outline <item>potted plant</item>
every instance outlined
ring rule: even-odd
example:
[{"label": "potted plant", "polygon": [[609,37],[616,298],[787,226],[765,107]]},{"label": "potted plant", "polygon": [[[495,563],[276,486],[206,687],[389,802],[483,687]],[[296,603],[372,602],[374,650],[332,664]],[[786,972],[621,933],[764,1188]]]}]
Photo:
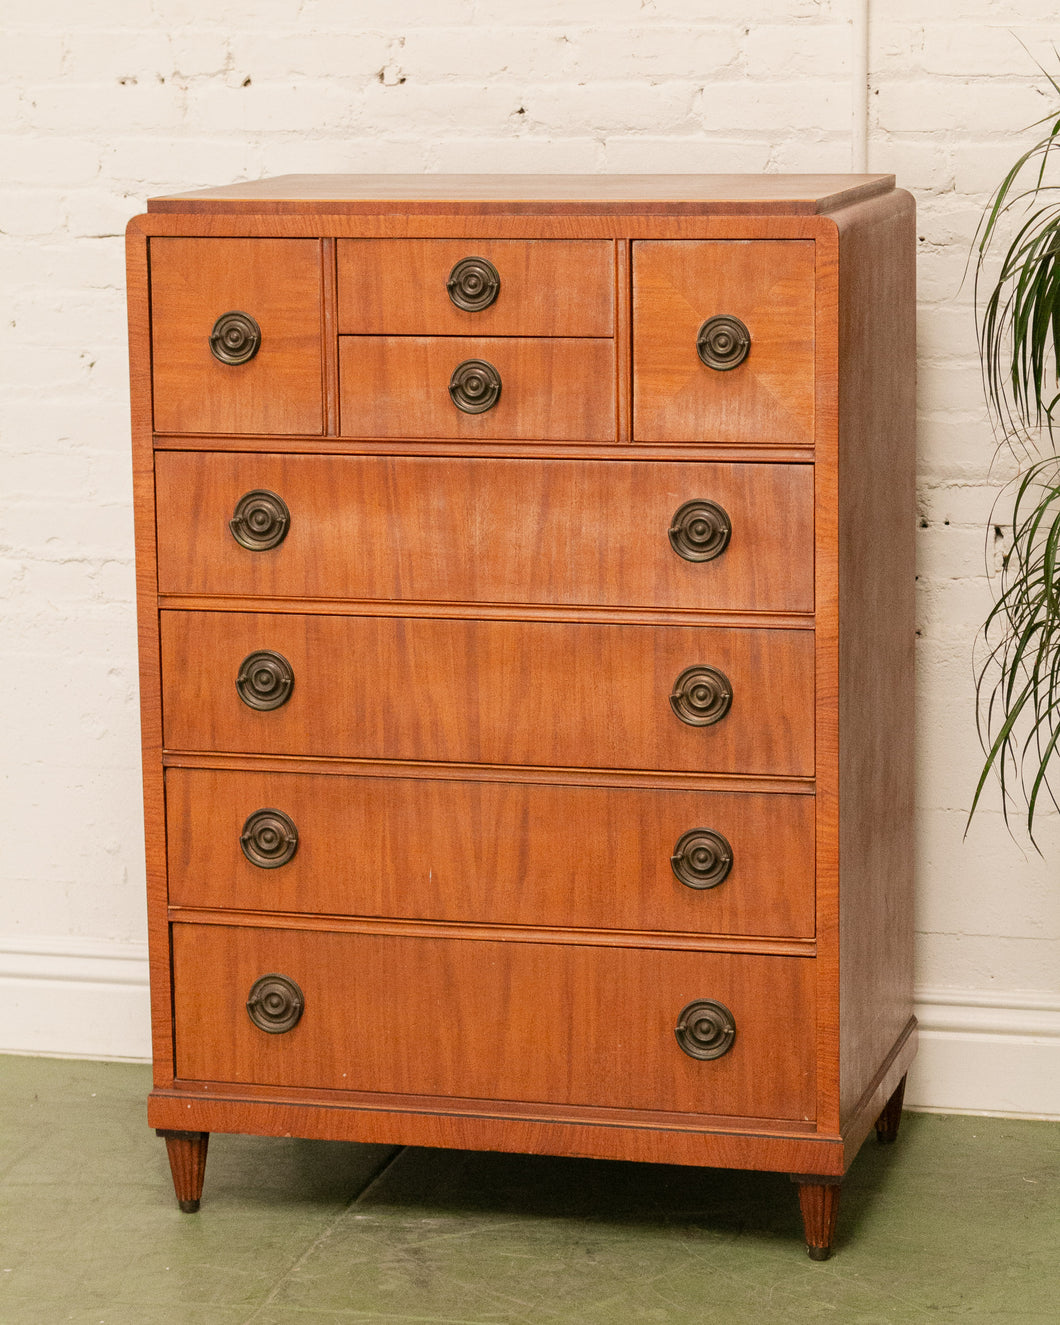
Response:
[{"label": "potted plant", "polygon": [[[1000,449],[1007,448],[1018,461],[1012,516],[1012,546],[1003,563],[998,597],[983,627],[976,677],[979,730],[986,756],[969,815],[973,814],[991,774],[999,778],[1006,821],[1011,805],[1021,805],[1032,843],[1036,813],[1044,800],[1057,803],[1048,778],[1060,741],[1060,462],[1054,429],[1060,418],[1060,185],[1047,182],[1051,154],[1060,148],[1060,117],[1049,116],[1036,123],[1047,127],[1043,137],[1019,157],[990,199],[973,242],[977,320],[985,392]],[[1058,97],[1060,85],[1047,74]]]}]

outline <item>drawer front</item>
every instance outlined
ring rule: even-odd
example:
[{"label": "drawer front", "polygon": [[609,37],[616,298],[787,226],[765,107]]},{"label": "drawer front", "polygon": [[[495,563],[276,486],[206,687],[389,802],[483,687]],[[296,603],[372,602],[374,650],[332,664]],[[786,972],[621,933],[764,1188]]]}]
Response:
[{"label": "drawer front", "polygon": [[[158,432],[319,434],[323,431],[321,247],[318,240],[265,239],[151,238],[150,245],[154,426]],[[244,321],[222,320],[230,313],[244,314]],[[261,335],[255,350],[254,324]]]},{"label": "drawer front", "polygon": [[803,937],[814,935],[814,800],[808,795],[745,794],[402,778],[169,769],[166,780],[170,902],[182,906],[602,929]]},{"label": "drawer front", "polygon": [[415,335],[612,336],[614,324],[614,249],[609,241],[368,239],[338,241],[338,324],[342,333]]},{"label": "drawer front", "polygon": [[[187,1079],[439,1096],[807,1120],[814,1116],[814,966],[813,959],[639,949],[174,924],[173,938],[177,1076]],[[683,1008],[698,1000],[721,1003],[736,1025],[729,1050],[715,1059],[695,1059],[681,1050],[675,1032]],[[294,1028],[273,1034],[254,1025],[245,1006],[256,980],[275,973],[295,982],[304,1007]]]},{"label": "drawer front", "polygon": [[[159,452],[155,459],[161,592],[337,598],[808,612],[813,610],[813,471],[801,465],[339,457]],[[273,492],[284,504],[260,540],[255,537],[253,492]],[[695,521],[707,519],[706,537]]]},{"label": "drawer front", "polygon": [[[814,242],[786,239],[782,241],[642,241],[633,244],[634,439],[640,441],[745,443],[775,446],[812,444],[814,437]],[[741,363],[731,322],[711,322],[715,318],[739,320],[750,337],[749,350]],[[704,362],[696,346],[703,331],[703,351],[712,364]]]},{"label": "drawer front", "polygon": [[[615,439],[615,361],[612,341],[557,338],[343,336],[339,338],[341,430],[345,436],[406,439],[441,438],[488,441],[505,440],[607,442]],[[483,390],[460,374],[474,372],[461,366],[485,363],[494,371],[493,386]],[[467,404],[478,405],[495,398],[495,402],[481,412],[470,413],[454,404],[450,385]]]},{"label": "drawer front", "polygon": [[[500,764],[813,775],[813,633],[805,630],[732,629],[168,611],[161,614],[164,735],[170,749]],[[690,725],[676,716],[670,700],[680,677],[686,677],[682,709],[710,714],[719,690],[707,679],[696,695],[689,695],[687,669],[710,667],[721,673],[732,688],[729,711],[712,725]],[[283,702],[264,711],[241,700],[235,683],[250,656],[261,651],[273,651],[283,657],[250,670],[244,688],[252,702]]]}]

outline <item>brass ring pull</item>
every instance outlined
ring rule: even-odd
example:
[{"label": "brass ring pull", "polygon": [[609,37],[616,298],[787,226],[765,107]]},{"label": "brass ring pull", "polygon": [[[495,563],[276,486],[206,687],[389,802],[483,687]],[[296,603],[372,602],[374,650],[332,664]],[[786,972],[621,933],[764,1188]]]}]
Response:
[{"label": "brass ring pull", "polygon": [[700,726],[712,725],[722,720],[728,713],[732,702],[732,686],[725,674],[712,666],[698,665],[685,669],[676,680],[670,698],[671,709],[681,721],[689,725]]},{"label": "brass ring pull", "polygon": [[493,407],[500,398],[502,383],[497,369],[488,361],[472,359],[460,363],[452,374],[449,386],[449,393],[454,404],[463,412],[470,414],[484,413]]},{"label": "brass ring pull", "polygon": [[717,1000],[701,999],[689,1003],[680,1013],[675,1029],[675,1033],[680,1049],[689,1056],[701,1060],[710,1060],[718,1058],[729,1052],[734,1042],[736,1030],[733,1014]]},{"label": "brass ring pull", "polygon": [[240,545],[250,551],[263,551],[279,546],[288,534],[290,523],[290,512],[286,504],[279,495],[268,490],[253,490],[244,494],[237,503],[229,527],[233,536]]},{"label": "brass ring pull", "polygon": [[482,311],[496,301],[500,288],[500,276],[495,266],[485,258],[470,256],[455,263],[445,284],[452,303],[462,310],[471,312]]},{"label": "brass ring pull", "polygon": [[697,352],[702,362],[707,366],[718,371],[730,370],[742,364],[749,354],[751,346],[751,335],[746,325],[737,317],[730,315],[717,315],[702,323],[697,336]]},{"label": "brass ring pull", "polygon": [[282,811],[270,808],[263,808],[250,815],[245,822],[240,837],[240,847],[245,857],[251,864],[264,869],[278,868],[289,862],[296,853],[299,839],[298,830],[292,819]]},{"label": "brass ring pull", "polygon": [[292,1030],[301,1018],[305,1004],[303,993],[295,981],[283,975],[272,973],[259,977],[254,983],[247,998],[246,1008],[252,1022],[260,1029],[270,1034],[280,1034]]},{"label": "brass ring pull", "polygon": [[668,533],[670,543],[674,551],[686,561],[701,562],[717,558],[727,549],[731,535],[731,520],[722,506],[710,500],[693,500],[683,504],[674,514]]},{"label": "brass ring pull", "polygon": [[259,650],[248,655],[241,664],[237,675],[236,686],[240,699],[249,707],[263,711],[279,708],[288,701],[293,688],[294,678],[293,669],[287,659],[277,652],[270,650]]},{"label": "brass ring pull", "polygon": [[681,836],[675,845],[671,861],[673,873],[682,884],[695,889],[708,889],[718,886],[728,877],[733,863],[732,847],[722,834],[710,829],[698,828],[687,831]]},{"label": "brass ring pull", "polygon": [[251,316],[243,312],[235,310],[224,314],[216,320],[209,337],[210,351],[219,362],[228,365],[239,365],[247,362],[255,356],[260,348],[262,337],[260,327]]}]

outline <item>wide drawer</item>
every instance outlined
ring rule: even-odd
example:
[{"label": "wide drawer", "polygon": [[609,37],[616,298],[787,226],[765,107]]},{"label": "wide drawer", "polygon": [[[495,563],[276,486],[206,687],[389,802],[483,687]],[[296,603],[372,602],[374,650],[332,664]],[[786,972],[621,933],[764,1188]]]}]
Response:
[{"label": "wide drawer", "polygon": [[[615,439],[615,354],[611,340],[577,338],[340,336],[339,341],[341,432],[346,436],[372,438],[446,438],[483,441],[532,440],[603,442]],[[457,396],[477,408],[492,399],[496,402],[479,412],[468,412],[454,403],[451,387]]]},{"label": "wide drawer", "polygon": [[320,434],[323,429],[322,287],[321,246],[319,240],[247,238],[234,239],[154,237],[150,241],[152,354],[155,428],[157,432]]},{"label": "wide drawer", "polygon": [[814,933],[814,799],[806,795],[727,793],[397,777],[334,776],[173,768],[166,775],[167,835],[170,903],[180,906],[585,928],[800,937]]},{"label": "wide drawer", "polygon": [[490,240],[482,239],[364,239],[337,241],[339,332],[402,335],[612,336],[614,321],[614,249],[609,241]]},{"label": "wide drawer", "polygon": [[324,456],[224,453],[159,452],[156,457],[159,588],[162,592],[329,598],[808,612],[813,610],[813,471],[802,465]]},{"label": "wide drawer", "polygon": [[633,316],[634,440],[641,441],[745,443],[775,446],[813,444],[815,417],[815,298],[813,241],[637,241],[633,246]]},{"label": "wide drawer", "polygon": [[[798,1120],[814,1118],[815,1009],[814,959],[526,942],[503,942],[224,926],[172,925],[177,1076],[184,1079],[432,1096],[533,1102]],[[699,1060],[682,1051],[675,1031],[684,1009],[696,1001],[722,1004],[736,1029],[721,1057]],[[273,1030],[259,1029],[245,1007],[256,981],[265,975],[285,977],[297,990],[273,984],[268,1008]],[[292,1030],[275,1029],[296,1014],[299,995],[304,1007]]]},{"label": "wide drawer", "polygon": [[[814,639],[811,630],[667,627],[446,619],[163,611],[161,617],[164,738],[170,749],[500,764],[813,775],[814,768]],[[732,691],[727,713],[709,725],[691,725],[676,715],[675,706],[696,719],[722,712],[726,686]]]}]

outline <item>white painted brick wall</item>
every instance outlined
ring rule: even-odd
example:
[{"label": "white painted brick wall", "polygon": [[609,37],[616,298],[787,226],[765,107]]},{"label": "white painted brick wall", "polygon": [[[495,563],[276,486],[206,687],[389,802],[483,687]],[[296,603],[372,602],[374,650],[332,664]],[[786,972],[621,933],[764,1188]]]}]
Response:
[{"label": "white painted brick wall", "polygon": [[[128,462],[122,230],[150,194],[290,171],[842,171],[850,168],[855,87],[851,36],[856,0],[537,0],[532,6],[499,0],[208,0],[36,1],[5,13],[0,89],[0,623],[0,949],[84,943],[109,971],[116,942],[132,951],[143,935],[130,479]],[[964,818],[979,766],[971,688],[971,642],[990,601],[983,530],[1005,470],[990,471],[992,440],[983,409],[965,260],[982,202],[1051,103],[1030,56],[1054,69],[1055,0],[889,0],[871,7],[868,167],[892,172],[918,197],[920,309],[919,978],[923,985],[1007,997],[1028,989],[1047,999],[1060,995],[1060,829],[1047,825],[1047,859],[1024,853],[1005,836],[995,795],[964,838]]]}]

